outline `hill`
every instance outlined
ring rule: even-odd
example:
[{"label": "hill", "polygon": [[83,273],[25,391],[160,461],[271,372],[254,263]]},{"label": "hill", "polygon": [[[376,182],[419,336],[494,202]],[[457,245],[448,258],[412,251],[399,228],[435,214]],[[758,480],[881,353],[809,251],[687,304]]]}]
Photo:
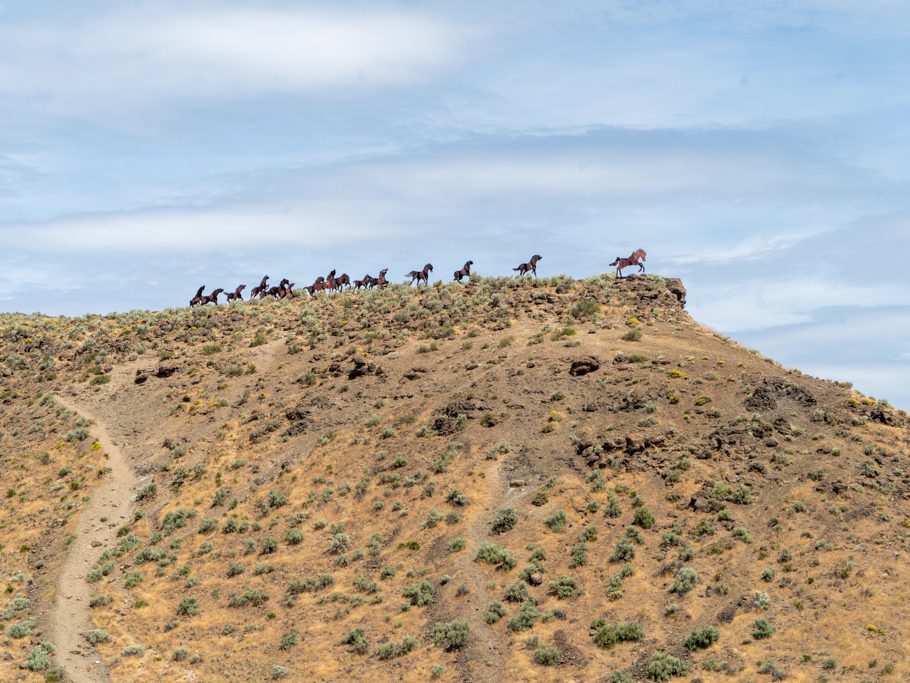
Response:
[{"label": "hill", "polygon": [[613,681],[910,680],[910,569],[910,483],[907,415],[850,388],[791,371],[693,322],[685,311],[685,288],[677,279],[600,277],[584,281],[472,279],[471,284],[408,288],[201,308],[70,318],[4,315],[0,321],[0,532],[0,676],[1,680],[170,681],[360,680],[443,681]]}]

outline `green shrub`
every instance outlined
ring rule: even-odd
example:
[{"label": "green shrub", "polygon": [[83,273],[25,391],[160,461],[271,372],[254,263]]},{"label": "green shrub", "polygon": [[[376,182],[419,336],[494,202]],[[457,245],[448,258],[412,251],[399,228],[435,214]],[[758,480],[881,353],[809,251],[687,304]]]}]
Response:
[{"label": "green shrub", "polygon": [[651,512],[644,506],[640,506],[635,509],[634,514],[634,523],[644,529],[651,529],[655,522],[655,520]]},{"label": "green shrub", "polygon": [[669,589],[672,593],[683,595],[690,591],[697,583],[698,579],[697,572],[690,567],[684,566],[677,571],[674,582]]},{"label": "green shrub", "polygon": [[549,582],[549,592],[557,597],[557,598],[564,599],[571,597],[575,594],[576,587],[576,583],[574,579],[568,576],[562,576]]},{"label": "green shrub", "polygon": [[513,554],[506,548],[489,542],[483,542],[480,546],[474,560],[495,566],[497,570],[510,571],[517,565],[517,561]]},{"label": "green shrub", "polygon": [[485,616],[486,623],[490,624],[494,624],[506,615],[506,611],[502,604],[497,601],[493,601],[488,606]]},{"label": "green shrub", "polygon": [[604,618],[598,618],[593,621],[591,625],[592,635],[595,645],[602,649],[609,649],[619,642],[629,642],[641,640],[644,636],[643,630],[638,622],[622,622],[613,626],[608,624]]},{"label": "green shrub", "polygon": [[527,630],[533,627],[534,624],[540,615],[539,610],[532,602],[528,601],[523,603],[508,621],[507,625],[510,631],[517,632]]},{"label": "green shrub", "polygon": [[31,619],[27,619],[18,623],[9,625],[5,632],[8,637],[15,639],[19,639],[30,636],[35,625],[35,621]]},{"label": "green shrub", "polygon": [[755,639],[763,639],[770,638],[775,632],[775,628],[765,619],[759,619],[755,621],[752,634]]},{"label": "green shrub", "polygon": [[505,508],[497,510],[491,525],[491,533],[496,534],[500,534],[512,529],[518,521],[518,516],[516,511],[512,508]]},{"label": "green shrub", "polygon": [[432,638],[434,645],[442,648],[446,651],[452,651],[461,649],[466,643],[468,631],[468,625],[467,621],[461,620],[450,622],[439,622],[435,624],[433,629]]},{"label": "green shrub", "polygon": [[634,328],[625,333],[622,337],[622,340],[626,341],[635,342],[640,341],[643,335],[642,331],[638,328]]},{"label": "green shrub", "polygon": [[357,654],[365,654],[368,650],[368,641],[362,628],[355,628],[345,635],[340,642],[343,644],[349,645],[349,652]]},{"label": "green shrub", "polygon": [[550,666],[558,664],[561,653],[556,647],[540,646],[535,651],[533,657],[535,663],[545,666]]},{"label": "green shrub", "polygon": [[198,600],[194,597],[185,597],[180,603],[176,611],[179,616],[193,616],[198,614]]},{"label": "green shrub", "polygon": [[684,661],[663,652],[658,652],[653,657],[647,669],[648,678],[655,681],[667,681],[673,677],[686,675],[689,671],[689,664]]},{"label": "green shrub", "polygon": [[614,550],[609,559],[612,562],[627,562],[635,558],[635,548],[633,542],[627,538],[622,538],[614,545]]},{"label": "green shrub", "polygon": [[50,661],[49,656],[55,651],[55,647],[50,642],[42,642],[30,650],[26,658],[25,667],[31,671],[37,672],[42,671],[47,671],[50,667]]},{"label": "green shrub", "polygon": [[407,587],[403,592],[403,596],[409,599],[410,603],[415,606],[424,606],[432,604],[434,600],[434,596],[435,592],[433,587],[428,581],[423,581],[418,584],[413,584]]},{"label": "green shrub", "polygon": [[532,599],[528,589],[528,585],[525,581],[521,580],[515,582],[508,587],[507,588],[504,594],[504,599],[510,602],[521,603]]},{"label": "green shrub", "polygon": [[714,626],[699,629],[689,633],[684,640],[684,647],[690,651],[694,651],[708,648],[719,639],[719,632],[718,628]]},{"label": "green shrub", "polygon": [[110,641],[110,635],[103,629],[92,629],[85,634],[86,639],[93,645],[101,643]]},{"label": "green shrub", "polygon": [[544,524],[550,529],[555,532],[560,532],[564,530],[566,522],[566,513],[560,509],[544,519]]}]

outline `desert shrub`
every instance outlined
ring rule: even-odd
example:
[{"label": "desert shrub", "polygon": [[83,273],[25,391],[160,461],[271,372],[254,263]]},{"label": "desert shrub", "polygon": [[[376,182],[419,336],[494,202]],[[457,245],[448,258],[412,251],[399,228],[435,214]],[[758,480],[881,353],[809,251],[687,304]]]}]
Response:
[{"label": "desert shrub", "polygon": [[714,626],[699,629],[689,633],[684,640],[684,647],[690,651],[694,651],[707,648],[719,640],[719,632],[718,628]]},{"label": "desert shrub", "polygon": [[134,587],[140,584],[143,580],[143,576],[141,572],[136,571],[132,571],[127,573],[126,578],[125,576],[124,586],[129,589]]},{"label": "desert shrub", "polygon": [[303,533],[298,529],[294,528],[287,531],[285,538],[286,542],[290,545],[297,545],[301,543],[303,539]]},{"label": "desert shrub", "polygon": [[684,566],[677,571],[674,582],[669,589],[672,593],[683,595],[690,591],[696,584],[698,580],[697,572],[690,567]]},{"label": "desert shrub", "polygon": [[103,629],[92,629],[85,634],[86,639],[93,645],[101,643],[110,641],[110,635]]},{"label": "desert shrub", "polygon": [[246,589],[242,594],[232,596],[228,603],[230,607],[260,606],[269,600],[269,595],[263,591],[255,589]]},{"label": "desert shrub", "polygon": [[640,506],[634,509],[634,523],[644,529],[651,529],[655,522],[655,520],[651,512],[645,506]]},{"label": "desert shrub", "polygon": [[298,641],[298,637],[299,635],[296,629],[292,629],[283,635],[279,647],[279,649],[283,651],[289,651]]},{"label": "desert shrub", "polygon": [[227,575],[230,578],[243,574],[247,565],[237,562],[229,562],[228,566]]},{"label": "desert shrub", "polygon": [[466,547],[466,540],[463,536],[459,536],[451,540],[447,550],[451,553],[454,552],[458,552],[462,550]]},{"label": "desert shrub", "polygon": [[189,651],[185,648],[177,648],[173,651],[171,656],[172,660],[176,662],[180,662],[186,660],[189,655]]},{"label": "desert shrub", "polygon": [[496,511],[491,527],[491,533],[495,534],[499,534],[512,529],[518,521],[518,516],[516,511],[512,508],[503,508]]},{"label": "desert shrub", "polygon": [[506,611],[502,604],[497,601],[493,601],[488,606],[485,616],[486,623],[490,624],[494,624],[506,615]]},{"label": "desert shrub", "polygon": [[775,628],[765,619],[759,619],[755,621],[752,635],[756,640],[770,638],[775,632]]},{"label": "desert shrub", "polygon": [[152,482],[141,487],[138,491],[135,498],[136,501],[141,501],[150,499],[156,496],[157,488],[156,483]]},{"label": "desert shrub", "polygon": [[612,492],[608,492],[607,495],[608,500],[604,508],[604,516],[611,518],[618,518],[621,514],[621,507],[617,498]]},{"label": "desert shrub", "polygon": [[550,529],[555,532],[560,532],[564,530],[566,522],[566,513],[560,509],[544,519],[544,524]]},{"label": "desert shrub", "polygon": [[540,646],[535,651],[533,657],[535,663],[545,666],[551,666],[558,663],[561,653],[556,647]]},{"label": "desert shrub", "polygon": [[180,603],[176,611],[179,616],[193,616],[198,614],[198,600],[194,597],[185,597]]},{"label": "desert shrub", "polygon": [[614,550],[609,559],[612,562],[626,562],[635,558],[635,548],[633,542],[627,538],[622,538],[614,545]]},{"label": "desert shrub", "polygon": [[533,627],[540,615],[539,610],[532,602],[528,601],[523,603],[508,621],[507,624],[510,631],[517,632],[527,630]]},{"label": "desert shrub", "polygon": [[531,595],[528,589],[528,585],[524,580],[514,582],[507,588],[504,594],[504,599],[510,602],[520,603],[531,599]]},{"label": "desert shrub", "polygon": [[684,661],[663,652],[658,652],[654,656],[648,666],[647,670],[648,678],[655,681],[667,681],[673,677],[686,675],[689,671],[689,664]]},{"label": "desert shrub", "polygon": [[549,592],[558,598],[563,599],[569,598],[575,594],[576,587],[576,583],[574,579],[568,576],[562,576],[557,579],[549,582]]},{"label": "desert shrub", "polygon": [[42,642],[30,650],[26,658],[25,666],[28,670],[36,672],[49,670],[50,666],[50,660],[49,656],[55,651],[53,644],[46,642]]},{"label": "desert shrub", "polygon": [[446,501],[454,505],[459,506],[464,506],[467,504],[467,500],[464,494],[461,490],[457,489],[451,489],[447,495]]},{"label": "desert shrub", "polygon": [[591,625],[592,637],[596,646],[602,649],[609,649],[619,642],[629,642],[641,640],[644,636],[643,630],[638,622],[622,622],[614,626],[608,624],[604,618],[598,618],[593,621]]},{"label": "desert shrub", "polygon": [[15,639],[19,639],[30,636],[35,625],[35,620],[27,619],[17,623],[9,625],[6,629],[5,632],[8,637]]},{"label": "desert shrub", "polygon": [[756,609],[760,609],[765,610],[769,608],[771,604],[771,600],[767,592],[760,591],[756,591],[753,598],[753,605]]},{"label": "desert shrub", "polygon": [[435,592],[433,587],[428,581],[422,581],[418,584],[413,584],[406,587],[403,593],[404,597],[409,599],[410,603],[415,606],[424,606],[432,604],[434,600],[434,596]]},{"label": "desert shrub", "polygon": [[145,653],[145,648],[140,645],[132,645],[126,647],[121,650],[121,656],[140,656]]},{"label": "desert shrub", "polygon": [[497,570],[509,571],[517,565],[517,561],[513,554],[506,548],[489,542],[485,542],[481,544],[475,557],[475,561],[481,562],[495,566]]},{"label": "desert shrub", "polygon": [[642,331],[637,328],[628,330],[622,337],[622,340],[627,341],[640,341],[643,335]]},{"label": "desert shrub", "polygon": [[468,625],[467,621],[461,620],[450,622],[439,622],[434,625],[432,636],[434,645],[442,648],[447,651],[452,651],[461,649],[466,643],[468,631]]},{"label": "desert shrub", "polygon": [[357,654],[365,654],[368,650],[368,641],[362,628],[355,628],[347,633],[341,640],[341,644],[349,645],[349,652]]}]

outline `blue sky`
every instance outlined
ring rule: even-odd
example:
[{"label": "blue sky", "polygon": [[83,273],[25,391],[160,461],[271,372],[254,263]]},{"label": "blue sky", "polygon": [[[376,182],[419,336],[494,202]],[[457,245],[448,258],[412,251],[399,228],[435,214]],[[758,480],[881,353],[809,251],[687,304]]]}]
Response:
[{"label": "blue sky", "polygon": [[211,287],[256,283],[263,272],[304,283],[334,267],[358,277],[386,266],[399,275],[430,260],[445,275],[471,257],[482,274],[503,274],[535,252],[544,254],[540,274],[592,275],[639,246],[649,250],[649,271],[685,278],[696,319],[803,371],[841,380],[910,408],[910,275],[905,263],[910,245],[910,118],[910,4],[896,0],[713,1],[683,0],[364,2],[105,0],[0,0],[0,310],[73,314],[183,305],[203,281]]}]

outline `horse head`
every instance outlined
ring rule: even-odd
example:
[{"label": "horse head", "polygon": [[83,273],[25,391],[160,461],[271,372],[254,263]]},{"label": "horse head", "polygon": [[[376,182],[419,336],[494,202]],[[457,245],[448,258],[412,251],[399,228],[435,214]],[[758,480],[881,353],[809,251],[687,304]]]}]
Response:
[{"label": "horse head", "polygon": [[538,261],[542,259],[542,256],[536,254],[531,257],[530,262],[532,265],[537,263]]},{"label": "horse head", "polygon": [[645,250],[640,248],[634,252],[633,257],[638,257],[641,261],[646,261],[647,255]]}]

